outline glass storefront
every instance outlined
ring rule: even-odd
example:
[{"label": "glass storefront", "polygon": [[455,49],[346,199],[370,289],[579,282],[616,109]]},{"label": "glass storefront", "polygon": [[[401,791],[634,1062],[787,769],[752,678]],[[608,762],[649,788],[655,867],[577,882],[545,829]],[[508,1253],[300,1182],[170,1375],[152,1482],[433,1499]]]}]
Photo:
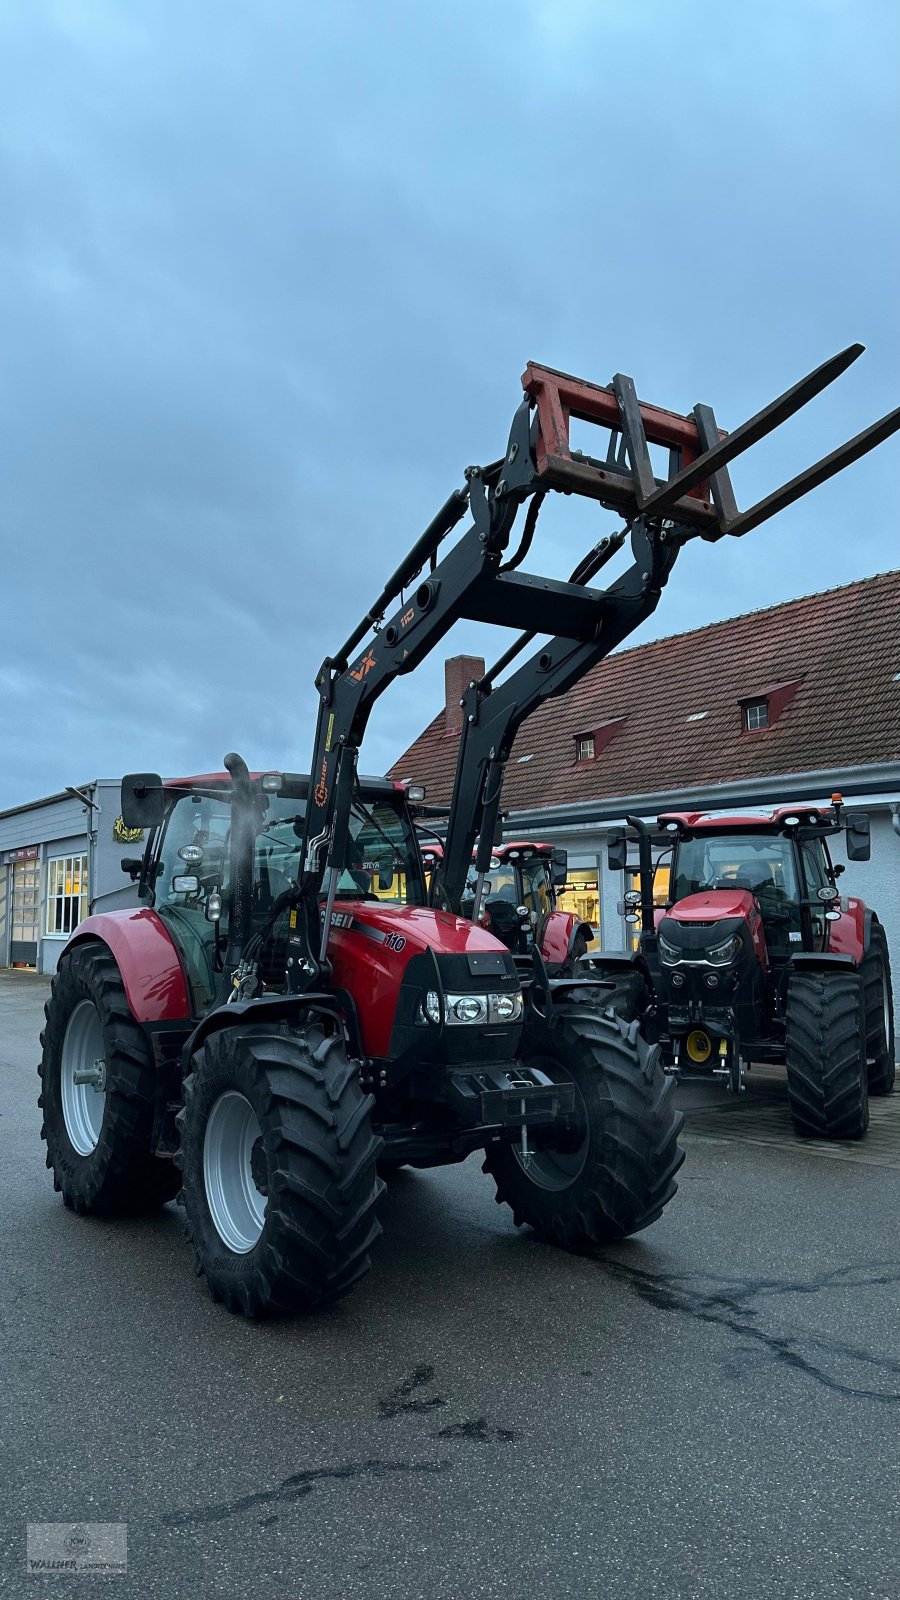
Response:
[{"label": "glass storefront", "polygon": [[558,896],[559,909],[575,914],[582,920],[592,926],[595,932],[595,943],[599,946],[601,925],[600,901],[597,868],[573,869],[569,870],[563,891]]}]

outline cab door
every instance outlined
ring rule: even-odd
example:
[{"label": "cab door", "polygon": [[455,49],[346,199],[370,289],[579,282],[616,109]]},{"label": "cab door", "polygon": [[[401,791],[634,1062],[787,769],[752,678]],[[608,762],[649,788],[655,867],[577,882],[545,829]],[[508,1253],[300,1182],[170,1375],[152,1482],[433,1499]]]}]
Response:
[{"label": "cab door", "polygon": [[833,888],[827,872],[822,842],[812,839],[801,842],[801,855],[805,885],[812,951],[825,951],[827,944],[828,924],[825,914],[827,908],[818,893],[821,888]]}]

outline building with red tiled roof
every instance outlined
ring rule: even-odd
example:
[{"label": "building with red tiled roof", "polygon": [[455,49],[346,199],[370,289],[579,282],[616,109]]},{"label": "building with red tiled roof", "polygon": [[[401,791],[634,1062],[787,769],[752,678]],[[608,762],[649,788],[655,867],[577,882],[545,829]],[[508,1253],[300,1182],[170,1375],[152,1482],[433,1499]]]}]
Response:
[{"label": "building with red tiled roof", "polygon": [[[515,832],[528,831],[567,845],[573,867],[596,877],[605,940],[621,944],[620,928],[607,927],[606,901],[613,905],[622,883],[604,884],[602,849],[607,826],[629,813],[654,818],[661,810],[678,808],[726,810],[802,799],[827,801],[835,788],[872,815],[872,860],[852,867],[844,881],[877,907],[900,954],[900,571],[895,571],[617,652],[599,663],[569,695],[546,703],[519,731],[506,771],[503,803]],[[478,658],[458,657],[447,663],[447,704],[391,768],[391,774],[426,783],[429,801],[449,800],[458,744],[460,688],[484,670]]]}]

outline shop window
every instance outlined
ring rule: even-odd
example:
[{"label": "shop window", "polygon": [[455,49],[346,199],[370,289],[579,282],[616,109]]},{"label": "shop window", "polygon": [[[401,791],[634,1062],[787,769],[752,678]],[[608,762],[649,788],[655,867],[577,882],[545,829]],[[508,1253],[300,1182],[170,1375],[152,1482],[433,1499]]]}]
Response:
[{"label": "shop window", "polygon": [[558,905],[561,910],[575,914],[595,930],[595,941],[599,941],[600,923],[600,906],[597,870],[576,870],[569,870],[564,891],[558,895]]},{"label": "shop window", "polygon": [[48,936],[68,936],[88,912],[87,855],[77,855],[50,859],[48,863],[47,910],[46,932]]}]

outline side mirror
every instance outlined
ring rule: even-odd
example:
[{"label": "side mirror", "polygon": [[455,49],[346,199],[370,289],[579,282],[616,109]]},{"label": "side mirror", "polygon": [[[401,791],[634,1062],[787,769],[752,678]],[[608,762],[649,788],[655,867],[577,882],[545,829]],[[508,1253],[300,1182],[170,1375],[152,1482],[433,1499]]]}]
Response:
[{"label": "side mirror", "polygon": [[162,822],[165,811],[165,798],[161,777],[154,773],[132,773],[123,778],[121,788],[121,814],[125,826],[131,828],[155,828]]},{"label": "side mirror", "polygon": [[866,812],[846,812],[846,846],[848,859],[854,861],[869,860],[871,852],[870,819]]},{"label": "side mirror", "polygon": [[611,871],[624,871],[627,865],[627,840],[625,834],[621,831],[609,833],[607,841],[608,866]]},{"label": "side mirror", "polygon": [[176,894],[194,894],[200,891],[200,878],[195,874],[182,874],[173,876],[172,883],[172,892]]},{"label": "side mirror", "polygon": [[566,848],[557,847],[552,850],[550,873],[552,884],[558,888],[565,884],[568,872],[568,856]]}]

